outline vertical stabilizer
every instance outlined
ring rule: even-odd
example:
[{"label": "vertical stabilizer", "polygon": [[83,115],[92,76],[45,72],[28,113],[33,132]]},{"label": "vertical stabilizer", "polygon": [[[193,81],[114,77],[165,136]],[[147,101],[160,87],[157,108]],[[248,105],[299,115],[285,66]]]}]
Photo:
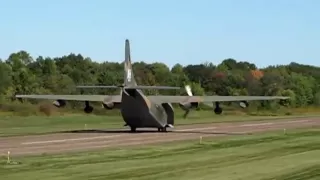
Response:
[{"label": "vertical stabilizer", "polygon": [[[89,86],[87,85],[77,86],[77,88],[115,88],[124,87],[128,89],[180,89],[180,87],[162,86],[138,86],[135,79],[133,70],[132,68],[131,59],[130,44],[128,39],[126,39],[125,42],[125,51],[124,70],[124,80],[122,85],[97,85]],[[120,95],[122,92],[121,90]]]},{"label": "vertical stabilizer", "polygon": [[126,39],[125,44],[125,54],[124,71],[125,71],[124,76],[124,86],[132,87],[137,86],[137,84],[135,80],[133,71],[131,61],[131,55],[130,48],[130,44],[128,39]]}]

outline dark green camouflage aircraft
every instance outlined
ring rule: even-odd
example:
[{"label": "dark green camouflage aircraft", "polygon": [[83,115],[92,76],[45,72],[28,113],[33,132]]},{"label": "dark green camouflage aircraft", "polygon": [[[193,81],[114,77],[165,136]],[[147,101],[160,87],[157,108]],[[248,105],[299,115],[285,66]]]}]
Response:
[{"label": "dark green camouflage aircraft", "polygon": [[172,128],[174,124],[174,110],[171,104],[174,103],[178,103],[182,109],[186,111],[185,118],[190,109],[197,108],[200,102],[207,103],[214,103],[215,105],[214,111],[217,115],[222,113],[222,109],[219,105],[219,102],[234,101],[239,101],[242,108],[248,107],[248,101],[259,100],[279,100],[288,99],[288,97],[276,96],[193,96],[190,87],[186,86],[185,88],[189,96],[170,96],[162,95],[154,96],[156,95],[147,96],[143,94],[142,89],[179,89],[182,87],[156,86],[145,86],[137,85],[132,69],[129,40],[126,40],[125,43],[124,84],[119,86],[76,86],[79,88],[121,88],[121,95],[16,95],[17,98],[48,99],[55,100],[53,104],[58,107],[63,107],[66,103],[66,101],[85,101],[85,106],[84,110],[87,114],[93,112],[93,107],[89,105],[89,102],[102,102],[102,105],[107,109],[119,108],[126,125],[130,127],[133,132],[138,128],[158,128],[158,131],[166,132],[168,127]]}]

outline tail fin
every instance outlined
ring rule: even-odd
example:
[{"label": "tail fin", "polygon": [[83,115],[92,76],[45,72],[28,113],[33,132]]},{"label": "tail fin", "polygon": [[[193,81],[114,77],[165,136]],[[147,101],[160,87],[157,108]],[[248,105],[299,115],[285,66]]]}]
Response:
[{"label": "tail fin", "polygon": [[117,86],[99,85],[87,86],[85,85],[77,86],[77,88],[119,88],[123,87],[127,89],[180,89],[180,87],[161,86],[138,86],[135,79],[132,67],[131,60],[130,44],[128,39],[126,39],[125,42],[125,51],[124,70],[124,84]]},{"label": "tail fin", "polygon": [[124,86],[132,87],[137,86],[137,85],[132,68],[131,59],[130,44],[128,39],[126,39],[125,42],[125,54],[124,69],[125,73],[124,74]]},{"label": "tail fin", "polygon": [[131,59],[130,44],[128,39],[126,39],[125,44],[125,58],[124,67],[125,73],[124,82],[124,87],[125,87],[129,89],[180,89],[180,87],[159,86],[138,86],[136,82],[132,68]]}]

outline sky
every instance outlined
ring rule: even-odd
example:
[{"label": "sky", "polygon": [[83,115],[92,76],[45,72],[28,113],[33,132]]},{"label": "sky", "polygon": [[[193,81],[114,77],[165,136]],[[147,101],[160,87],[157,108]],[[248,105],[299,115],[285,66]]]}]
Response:
[{"label": "sky", "polygon": [[148,63],[157,62],[162,62],[171,67],[177,63],[184,65],[211,62],[216,65],[226,58],[233,58],[239,61],[248,61],[260,67],[271,65],[287,64],[293,62],[320,66],[320,35],[320,1],[315,0],[165,0],[79,0],[12,0],[0,2],[0,59],[6,59],[11,53],[26,49],[35,59],[38,55],[53,57],[67,55],[71,53],[81,54],[99,62],[107,61],[122,62],[124,58],[124,45],[125,39],[130,39],[132,62],[143,61]]}]

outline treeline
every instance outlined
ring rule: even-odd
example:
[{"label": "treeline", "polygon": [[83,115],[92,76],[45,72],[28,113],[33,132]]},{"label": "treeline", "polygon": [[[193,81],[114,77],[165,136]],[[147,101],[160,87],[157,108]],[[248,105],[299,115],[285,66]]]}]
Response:
[{"label": "treeline", "polygon": [[[190,65],[184,66],[177,64],[171,69],[162,63],[155,63],[149,64],[142,62],[134,62],[133,65],[135,76],[138,83],[144,85],[159,85],[182,86],[186,84],[191,84],[194,95],[275,95],[290,96],[291,98],[288,105],[292,107],[300,107],[320,104],[320,94],[319,90],[320,80],[320,68],[318,67],[294,63],[287,65],[271,66],[262,69],[258,69],[255,64],[247,62],[240,62],[233,59],[226,59],[221,63],[217,65],[209,63]],[[118,85],[123,83],[124,74],[123,67],[123,63],[108,62],[108,61],[100,63],[92,61],[89,57],[84,57],[80,54],[71,54],[61,57],[44,57],[40,56],[35,58],[31,57],[27,51],[21,51],[16,53],[12,53],[7,59],[0,60],[0,102],[8,102],[12,101],[15,94],[77,94],[81,93],[92,94],[117,94],[120,90],[86,90],[86,92],[75,89],[74,85]],[[186,92],[182,91],[164,91],[158,92],[153,90],[145,92],[149,94],[182,94]]]}]

